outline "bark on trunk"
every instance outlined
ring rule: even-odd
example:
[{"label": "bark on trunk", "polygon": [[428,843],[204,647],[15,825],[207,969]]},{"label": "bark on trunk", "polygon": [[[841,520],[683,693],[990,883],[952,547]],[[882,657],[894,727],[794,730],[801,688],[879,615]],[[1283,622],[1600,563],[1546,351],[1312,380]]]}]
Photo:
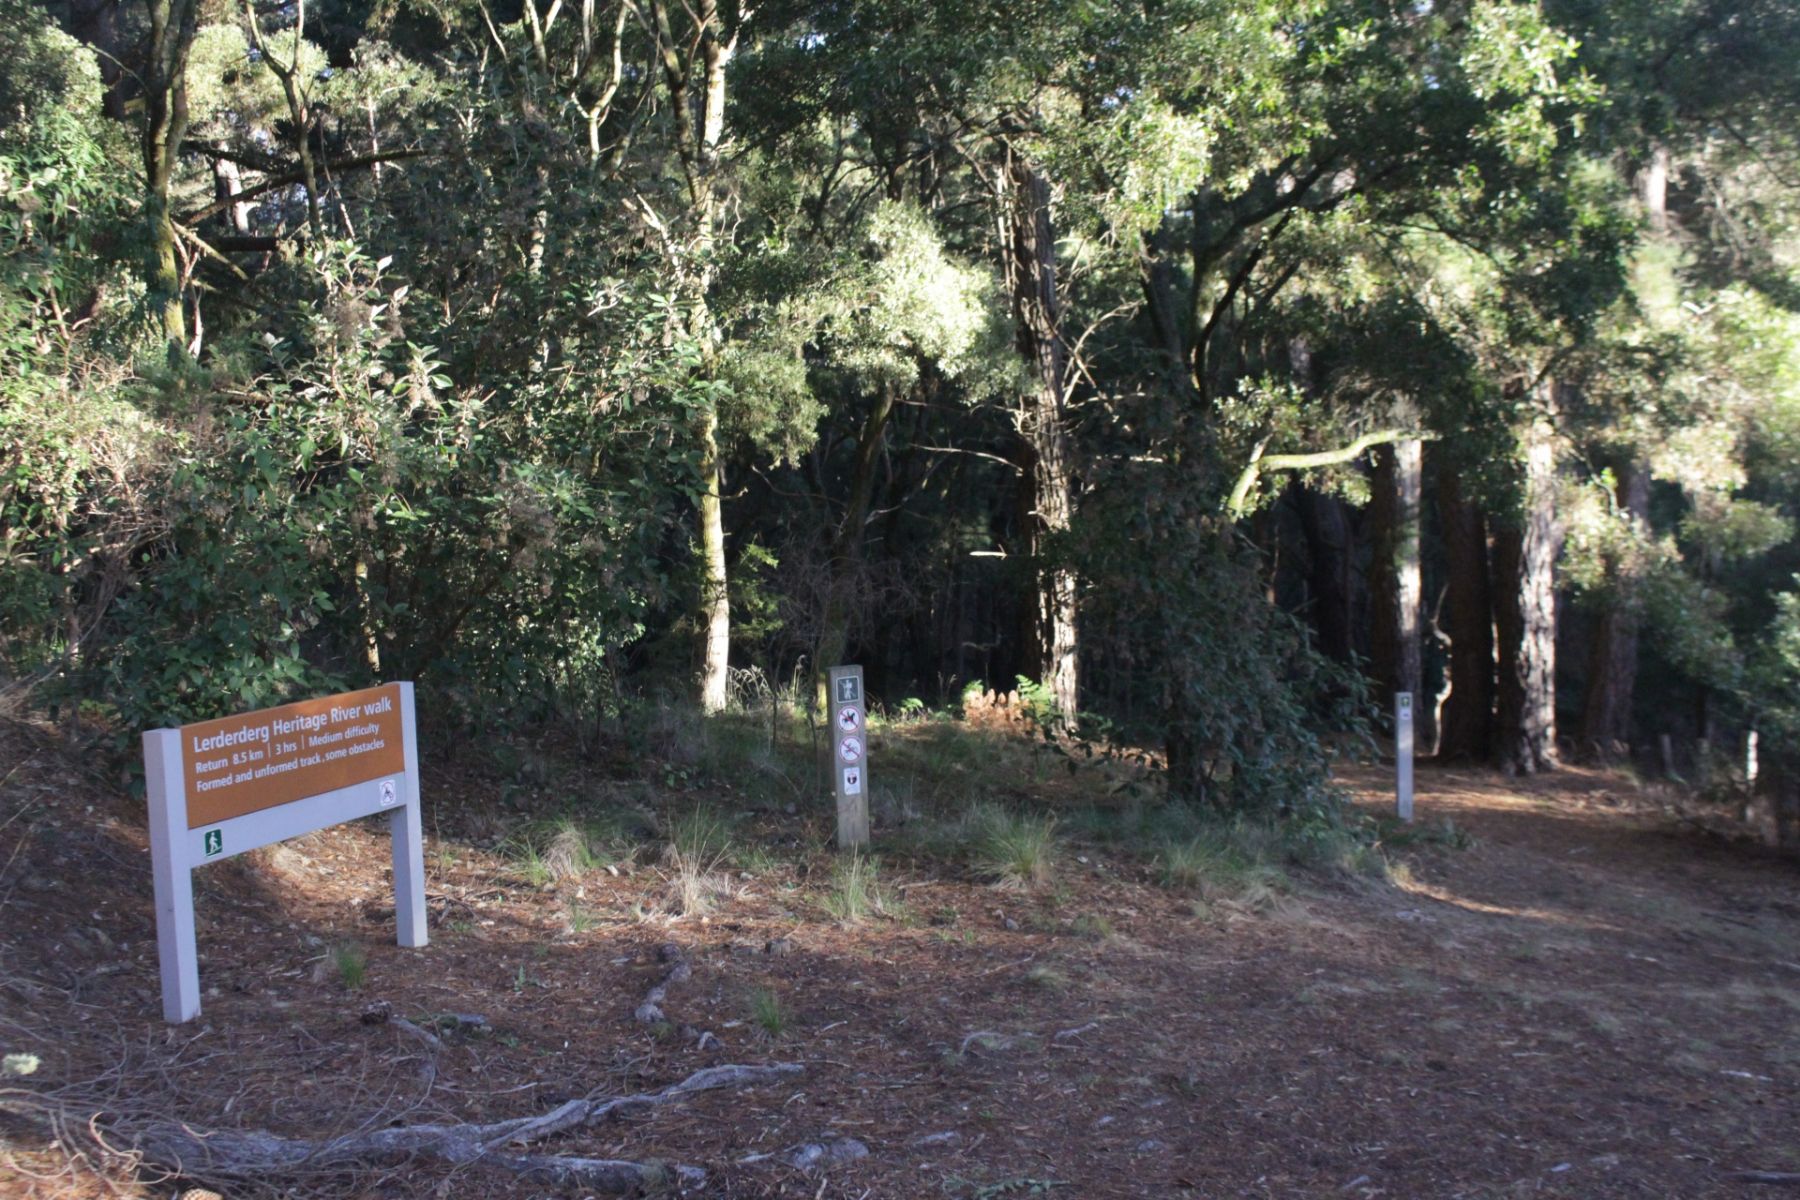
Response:
[{"label": "bark on trunk", "polygon": [[1297,506],[1309,556],[1307,575],[1310,611],[1320,652],[1337,662],[1350,663],[1353,650],[1351,533],[1343,501],[1308,489],[1300,489]]},{"label": "bark on trunk", "polygon": [[710,714],[724,710],[728,699],[730,616],[725,538],[723,522],[716,412],[709,410],[702,416],[700,433],[701,451],[700,471],[702,487],[698,507],[702,555],[703,588],[701,601],[702,619],[705,628],[700,696],[702,710]]},{"label": "bark on trunk", "polygon": [[[674,255],[680,289],[685,301],[687,332],[701,351],[703,375],[713,375],[721,333],[709,303],[719,200],[716,186],[726,101],[727,66],[735,48],[735,37],[727,38],[716,0],[682,6],[693,29],[675,34],[669,4],[659,1],[649,4],[649,16],[672,119],[674,148],[685,177],[691,233],[688,246]],[[704,711],[715,712],[725,707],[728,691],[730,617],[720,479],[721,469],[717,412],[709,407],[699,421],[701,495],[697,511],[703,563],[700,611],[704,628],[699,698]]]},{"label": "bark on trunk", "polygon": [[221,156],[213,161],[215,200],[227,204],[222,213],[223,222],[233,235],[244,236],[250,233],[250,214],[253,206],[248,202],[235,199],[243,189],[240,170],[237,163]]},{"label": "bark on trunk", "polygon": [[1465,495],[1457,472],[1446,463],[1438,472],[1438,498],[1444,533],[1447,571],[1446,616],[1442,624],[1448,643],[1449,692],[1439,719],[1439,759],[1474,760],[1487,758],[1493,722],[1495,675],[1492,595],[1486,522],[1479,508]]},{"label": "bark on trunk", "polygon": [[[1615,578],[1613,591],[1599,616],[1590,652],[1584,711],[1582,746],[1585,752],[1603,761],[1628,758],[1630,727],[1638,663],[1639,615],[1630,579]],[[1648,517],[1650,475],[1646,464],[1634,461],[1620,472],[1617,501],[1622,517],[1641,527]]]},{"label": "bark on trunk", "polygon": [[1418,699],[1423,674],[1420,635],[1421,588],[1420,567],[1420,513],[1422,478],[1422,448],[1419,440],[1407,439],[1381,448],[1375,454],[1371,513],[1373,528],[1373,562],[1371,584],[1371,671],[1389,712],[1396,692],[1408,692]]},{"label": "bark on trunk", "polygon": [[1543,410],[1534,415],[1523,436],[1525,495],[1518,520],[1495,534],[1496,628],[1499,643],[1498,704],[1494,757],[1508,773],[1529,774],[1556,768],[1558,758],[1555,707],[1555,646],[1556,624],[1554,566],[1560,552],[1564,530],[1554,508],[1555,464],[1550,418],[1554,394],[1553,384],[1542,389]]},{"label": "bark on trunk", "polygon": [[158,320],[171,357],[185,354],[187,334],[173,215],[170,205],[171,182],[189,122],[186,69],[197,25],[198,0],[149,0],[147,8],[150,24],[149,48],[143,77],[145,122],[140,143],[146,178],[145,217],[148,226],[146,276],[149,303]]},{"label": "bark on trunk", "polygon": [[1024,529],[1026,550],[1036,570],[1036,597],[1031,609],[1031,642],[1037,678],[1050,689],[1059,710],[1072,723],[1078,711],[1077,586],[1072,572],[1043,562],[1047,539],[1068,531],[1072,519],[1074,490],[1064,403],[1068,367],[1057,287],[1057,268],[1048,183],[1025,159],[1009,154],[1004,174],[1008,280],[1019,351],[1030,366],[1032,386],[1021,396],[1015,422],[1023,443]]}]

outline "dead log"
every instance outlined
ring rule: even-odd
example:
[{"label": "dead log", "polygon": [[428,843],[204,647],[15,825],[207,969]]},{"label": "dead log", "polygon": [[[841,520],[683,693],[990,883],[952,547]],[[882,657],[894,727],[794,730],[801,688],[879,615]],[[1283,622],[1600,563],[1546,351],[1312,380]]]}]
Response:
[{"label": "dead log", "polygon": [[149,1162],[184,1176],[212,1179],[259,1179],[296,1170],[338,1169],[369,1162],[419,1156],[456,1165],[485,1164],[534,1180],[611,1192],[646,1190],[676,1182],[685,1187],[703,1184],[706,1172],[698,1167],[555,1155],[508,1153],[506,1148],[527,1145],[613,1116],[657,1108],[698,1092],[771,1082],[803,1071],[799,1063],[779,1063],[766,1066],[729,1065],[707,1068],[658,1091],[611,1098],[571,1100],[548,1113],[485,1124],[434,1124],[373,1128],[326,1139],[289,1137],[262,1131],[204,1130],[176,1122],[114,1123],[111,1134]]}]

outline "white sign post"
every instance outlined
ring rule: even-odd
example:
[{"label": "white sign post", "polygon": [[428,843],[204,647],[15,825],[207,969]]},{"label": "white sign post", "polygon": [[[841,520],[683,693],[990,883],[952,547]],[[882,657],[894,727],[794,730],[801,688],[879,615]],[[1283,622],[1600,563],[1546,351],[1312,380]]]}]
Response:
[{"label": "white sign post", "polygon": [[1414,791],[1413,778],[1414,754],[1413,698],[1410,692],[1397,692],[1395,699],[1396,798],[1398,819],[1410,823],[1413,819],[1413,803]]},{"label": "white sign post", "polygon": [[398,944],[414,948],[427,944],[417,746],[412,683],[403,682],[172,729],[150,730],[143,735],[164,1019],[182,1024],[200,1013],[200,1000],[192,879],[196,867],[373,813],[389,813]]},{"label": "white sign post", "polygon": [[867,845],[870,835],[868,806],[866,705],[861,666],[831,667],[829,674],[832,723],[832,773],[837,814],[837,841],[840,849],[852,849]]}]

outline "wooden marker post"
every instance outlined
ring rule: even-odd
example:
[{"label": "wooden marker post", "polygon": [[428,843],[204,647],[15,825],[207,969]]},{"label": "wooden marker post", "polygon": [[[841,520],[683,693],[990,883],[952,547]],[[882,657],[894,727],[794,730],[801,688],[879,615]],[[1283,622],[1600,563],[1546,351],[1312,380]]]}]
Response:
[{"label": "wooden marker post", "polygon": [[191,871],[198,866],[374,813],[389,813],[398,944],[417,948],[427,943],[418,764],[412,684],[403,682],[180,727],[143,733],[158,947],[164,1016],[171,1024],[189,1021],[201,1011]]},{"label": "wooden marker post", "polygon": [[1413,699],[1411,692],[1397,692],[1395,699],[1396,798],[1398,819],[1410,823],[1413,819],[1414,786],[1413,782],[1414,750]]},{"label": "wooden marker post", "polygon": [[832,773],[837,814],[837,842],[840,849],[852,849],[866,846],[870,837],[868,803],[866,704],[861,666],[832,667],[829,673],[832,727]]}]

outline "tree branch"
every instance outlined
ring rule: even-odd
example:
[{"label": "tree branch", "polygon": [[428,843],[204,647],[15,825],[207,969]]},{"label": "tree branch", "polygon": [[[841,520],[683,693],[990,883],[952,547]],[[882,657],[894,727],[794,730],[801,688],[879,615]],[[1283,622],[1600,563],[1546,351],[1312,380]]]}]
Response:
[{"label": "tree branch", "polygon": [[1263,471],[1303,470],[1341,464],[1353,460],[1372,447],[1405,440],[1433,440],[1435,435],[1426,431],[1403,429],[1387,429],[1362,435],[1346,446],[1317,452],[1265,455],[1261,453],[1264,442],[1259,444],[1234,486],[1227,503],[1228,514],[1234,519],[1242,516],[1248,496]]},{"label": "tree branch", "polygon": [[[272,176],[257,184],[178,219],[181,224],[191,226],[218,214],[233,205],[277,189],[304,181],[304,173],[297,168]],[[337,172],[364,169],[380,164],[420,158],[436,157],[436,151],[420,150],[395,150],[347,159],[327,164],[327,170]]]}]

